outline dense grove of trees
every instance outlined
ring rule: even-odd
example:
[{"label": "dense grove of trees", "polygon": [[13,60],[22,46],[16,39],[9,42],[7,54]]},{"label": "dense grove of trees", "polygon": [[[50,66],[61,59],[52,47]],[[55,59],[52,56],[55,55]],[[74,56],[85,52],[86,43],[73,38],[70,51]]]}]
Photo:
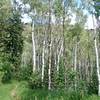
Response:
[{"label": "dense grove of trees", "polygon": [[[100,13],[100,5],[96,5],[97,2],[100,2],[99,0],[80,0],[80,4],[75,0],[23,0],[19,2],[15,0],[1,0],[0,3],[0,75],[2,75],[1,80],[2,82],[6,82],[12,80],[10,79],[24,80],[28,82],[31,88],[46,88],[50,90],[56,89],[57,90],[68,90],[73,89],[71,90],[79,91],[84,94],[86,93],[90,94],[94,93],[100,95],[100,63],[99,65],[100,59],[99,55],[100,53],[100,17],[99,19]],[[87,16],[84,12],[86,9],[93,17],[93,24],[94,22],[94,16],[98,22],[96,28],[92,29],[86,29],[85,26],[87,20]],[[21,19],[23,14],[27,14],[31,20],[29,23],[22,23]],[[71,24],[72,20],[71,16],[75,16],[75,24]],[[94,25],[95,28],[95,24]]]}]

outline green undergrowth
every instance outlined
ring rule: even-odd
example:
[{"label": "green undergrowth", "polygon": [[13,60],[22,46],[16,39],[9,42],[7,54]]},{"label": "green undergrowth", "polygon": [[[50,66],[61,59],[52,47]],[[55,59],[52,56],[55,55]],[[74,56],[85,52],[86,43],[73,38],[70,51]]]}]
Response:
[{"label": "green undergrowth", "polygon": [[[100,100],[100,97],[96,96],[98,95],[83,96],[81,93],[73,91],[74,90],[70,90],[68,91],[69,90],[64,91],[60,90],[55,90],[55,91],[53,90],[49,91],[45,89],[37,89],[33,90],[29,88],[27,83],[25,82],[20,82],[12,81],[11,83],[5,84],[0,84],[0,100]],[[12,94],[15,90],[15,97],[12,96]]]}]

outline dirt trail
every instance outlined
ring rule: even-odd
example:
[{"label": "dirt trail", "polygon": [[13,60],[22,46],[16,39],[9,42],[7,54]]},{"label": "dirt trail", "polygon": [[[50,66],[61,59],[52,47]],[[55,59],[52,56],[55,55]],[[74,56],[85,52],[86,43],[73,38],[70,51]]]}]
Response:
[{"label": "dirt trail", "polygon": [[20,100],[18,96],[17,91],[18,85],[14,85],[16,86],[11,90],[11,100]]}]

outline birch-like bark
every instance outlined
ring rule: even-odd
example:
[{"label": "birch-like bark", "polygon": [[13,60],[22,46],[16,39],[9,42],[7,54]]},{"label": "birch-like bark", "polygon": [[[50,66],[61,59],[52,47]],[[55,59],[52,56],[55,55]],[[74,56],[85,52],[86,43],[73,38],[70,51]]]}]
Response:
[{"label": "birch-like bark", "polygon": [[[95,48],[96,60],[97,71],[98,83],[98,96],[100,96],[100,74],[99,61],[99,54],[98,49],[96,36],[97,34],[96,29],[94,29],[94,36],[95,34],[94,41]],[[95,26],[93,15],[92,14],[93,24],[94,28]]]},{"label": "birch-like bark", "polygon": [[32,53],[33,66],[33,72],[37,71],[36,70],[36,51],[35,44],[34,31],[34,21],[32,21],[32,49],[33,55]]},{"label": "birch-like bark", "polygon": [[48,75],[49,79],[48,84],[48,88],[50,91],[51,87],[51,51],[52,43],[50,43],[49,48],[49,62]]},{"label": "birch-like bark", "polygon": [[94,41],[95,47],[96,59],[97,70],[98,82],[98,94],[100,97],[100,72],[99,69],[100,71],[99,66],[99,55],[97,46],[97,42],[96,37]]},{"label": "birch-like bark", "polygon": [[42,58],[42,77],[41,78],[43,83],[44,77],[44,70],[45,64],[44,60],[45,52],[45,38],[43,41],[43,45]]},{"label": "birch-like bark", "polygon": [[57,66],[57,52],[55,52],[55,56],[53,57],[55,57],[54,64],[56,68]]},{"label": "birch-like bark", "polygon": [[60,49],[60,51],[58,50],[57,49],[58,53],[57,51],[58,55],[57,66],[57,71],[59,74],[59,65],[61,54],[63,51],[63,41],[62,41]]},{"label": "birch-like bark", "polygon": [[[75,48],[75,53],[74,58],[75,56],[74,61],[74,70],[76,74],[77,67],[77,42]],[[76,88],[76,75],[75,76],[75,90]]]},{"label": "birch-like bark", "polygon": [[75,53],[74,58],[75,56],[74,61],[74,70],[76,73],[77,63],[77,45],[76,43],[75,49]]},{"label": "birch-like bark", "polygon": [[51,0],[49,0],[49,23],[48,27],[49,37],[49,59],[48,72],[48,87],[49,91],[51,88],[51,57],[52,53],[51,55],[52,50],[51,52],[52,43],[51,30]]},{"label": "birch-like bark", "polygon": [[65,86],[65,90],[66,88],[66,82],[67,84],[66,77],[66,53],[65,48],[66,50],[65,39],[65,6],[63,1],[63,20],[62,25],[63,37],[63,48],[64,46],[63,51],[63,56],[64,68],[64,76]]}]

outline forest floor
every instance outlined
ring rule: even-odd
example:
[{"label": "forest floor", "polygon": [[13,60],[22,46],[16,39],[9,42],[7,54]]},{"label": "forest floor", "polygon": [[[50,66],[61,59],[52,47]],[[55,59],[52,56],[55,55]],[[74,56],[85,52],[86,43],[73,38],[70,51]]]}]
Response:
[{"label": "forest floor", "polygon": [[[37,89],[39,90],[34,90],[28,89],[27,84],[28,83],[23,82],[19,82],[13,81],[13,82],[5,84],[0,84],[0,100],[70,100],[72,99],[67,99],[69,98],[68,95],[64,96],[66,95],[62,96],[61,93],[57,93],[53,91],[49,92],[44,90],[41,90]],[[91,96],[84,97],[84,99],[79,99],[82,100],[100,100],[100,97],[99,97],[95,95],[91,95]],[[73,99],[72,100],[78,100],[76,96],[76,99],[71,98]],[[20,98],[21,95],[21,99]]]}]

